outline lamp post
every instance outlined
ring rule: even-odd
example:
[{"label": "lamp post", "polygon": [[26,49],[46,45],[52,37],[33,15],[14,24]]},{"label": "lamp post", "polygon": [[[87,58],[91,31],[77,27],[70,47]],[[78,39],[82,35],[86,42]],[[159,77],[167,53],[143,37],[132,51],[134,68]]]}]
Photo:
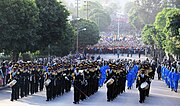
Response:
[{"label": "lamp post", "polygon": [[77,30],[77,37],[76,48],[76,52],[78,55],[78,48],[79,44],[78,46],[79,42],[79,32],[81,31],[85,31],[87,29],[85,28],[80,28],[78,29]]},{"label": "lamp post", "polygon": [[50,62],[51,58],[51,52],[50,54],[51,50],[51,45],[49,43],[48,48],[48,62]]}]

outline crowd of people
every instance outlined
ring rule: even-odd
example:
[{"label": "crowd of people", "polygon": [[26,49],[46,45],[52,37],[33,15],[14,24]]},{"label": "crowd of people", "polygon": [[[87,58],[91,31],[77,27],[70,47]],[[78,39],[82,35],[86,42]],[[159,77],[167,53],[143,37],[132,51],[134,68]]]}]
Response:
[{"label": "crowd of people", "polygon": [[[128,59],[105,60],[100,57],[95,58],[94,56],[86,55],[79,55],[81,56],[74,55],[69,55],[61,58],[56,58],[51,62],[46,64],[40,58],[40,61],[26,62],[11,63],[3,62],[1,70],[6,70],[4,79],[4,84],[8,84],[12,90],[11,97],[11,101],[17,100],[17,99],[25,97],[31,94],[32,95],[40,91],[46,90],[46,97],[47,97],[46,101],[52,100],[59,96],[63,95],[66,92],[70,92],[72,87],[74,88],[74,104],[79,104],[79,102],[84,100],[88,98],[92,95],[96,93],[104,84],[106,84],[107,90],[107,100],[108,102],[112,101],[119,95],[125,91],[127,81],[127,89],[131,89],[134,83],[136,82],[136,88],[138,88],[140,96],[139,103],[144,103],[145,99],[149,94],[151,82],[154,78],[156,69],[157,69],[158,77],[159,81],[162,78],[170,88],[177,92],[178,82],[180,76],[178,72],[179,70],[178,62],[171,64],[166,65],[162,65],[156,60],[144,60],[146,61],[137,60],[139,61]],[[172,72],[166,72],[169,68]]]},{"label": "crowd of people", "polygon": [[124,35],[120,36],[120,38],[113,39],[113,36],[115,35],[110,35],[106,36],[106,34],[102,34],[101,37],[101,38],[97,44],[92,46],[88,46],[84,52],[86,52],[92,54],[115,54],[115,53],[124,55],[125,54],[130,54],[126,56],[129,56],[131,54],[132,57],[132,54],[148,54],[150,52],[150,48],[144,45],[143,45],[142,41],[135,36],[131,35]]}]

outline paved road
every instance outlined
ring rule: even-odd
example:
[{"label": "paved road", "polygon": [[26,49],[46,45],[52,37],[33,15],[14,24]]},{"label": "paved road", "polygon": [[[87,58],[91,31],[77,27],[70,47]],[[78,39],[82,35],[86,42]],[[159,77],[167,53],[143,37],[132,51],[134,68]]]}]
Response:
[{"label": "paved road", "polygon": [[[146,97],[145,103],[141,104],[138,102],[139,100],[138,90],[135,87],[135,85],[132,86],[134,87],[130,90],[126,90],[126,92],[118,96],[115,100],[111,102],[107,102],[106,99],[106,90],[105,84],[102,88],[101,87],[97,93],[86,100],[85,101],[81,101],[80,104],[77,105],[79,106],[85,106],[83,105],[90,106],[180,106],[180,89],[177,93],[170,91],[170,89],[166,87],[163,81],[161,81],[157,80],[157,76],[156,76],[151,85],[150,95],[147,99]],[[73,101],[73,87],[71,92],[59,97],[52,101],[48,102],[46,102],[45,91],[39,92],[37,94],[33,95],[20,99],[17,101],[11,102],[10,99],[11,90],[9,89],[0,90],[0,106],[35,106],[33,105],[40,106],[78,106],[72,103]],[[116,56],[111,55],[102,55],[102,57],[105,56],[106,59],[109,59],[109,57],[114,58],[116,58]]]},{"label": "paved road", "polygon": [[[120,95],[113,101],[109,103],[110,102],[106,102],[106,89],[105,84],[102,88],[101,87],[97,93],[86,100],[85,101],[81,101],[79,105],[96,106],[102,106],[100,105],[107,106],[180,106],[180,91],[177,93],[170,91],[170,89],[165,86],[164,82],[156,80],[157,78],[156,76],[156,79],[152,81],[150,95],[147,99],[146,97],[145,103],[141,104],[138,101],[139,97],[138,94],[138,90],[133,86],[134,87],[130,90],[126,90],[126,92]],[[0,93],[0,106],[34,106],[32,105],[41,106],[76,106],[72,103],[73,101],[73,87],[71,92],[64,95],[55,99],[55,100],[48,102],[44,101],[46,100],[45,95],[45,91],[39,92],[37,94],[20,99],[17,101],[11,102],[9,98],[10,98],[10,89],[1,90]]]},{"label": "paved road", "polygon": [[106,59],[104,60],[114,59],[126,59],[139,60],[145,60],[149,57],[144,56],[146,55],[141,55],[140,59],[138,54],[133,54],[132,57],[127,57],[127,54],[122,55],[124,56],[120,55],[119,57],[120,58],[118,58],[117,54],[113,55],[115,54],[97,54],[94,56],[96,57],[100,55],[100,57]]}]

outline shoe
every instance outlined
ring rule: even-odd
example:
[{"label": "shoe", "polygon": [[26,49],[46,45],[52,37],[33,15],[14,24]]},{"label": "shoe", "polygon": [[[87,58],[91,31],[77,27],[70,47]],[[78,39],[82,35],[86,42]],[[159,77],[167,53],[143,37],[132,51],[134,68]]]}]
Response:
[{"label": "shoe", "polygon": [[142,101],[139,101],[139,103],[142,103]]},{"label": "shoe", "polygon": [[78,103],[74,102],[72,103],[76,104]]},{"label": "shoe", "polygon": [[45,100],[48,101],[50,100]]}]

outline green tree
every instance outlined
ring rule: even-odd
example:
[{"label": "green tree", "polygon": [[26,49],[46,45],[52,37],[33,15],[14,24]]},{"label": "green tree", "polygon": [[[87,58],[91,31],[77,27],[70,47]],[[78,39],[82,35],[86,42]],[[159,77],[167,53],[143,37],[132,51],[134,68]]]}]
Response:
[{"label": "green tree", "polygon": [[51,45],[56,44],[62,39],[63,39],[66,33],[67,23],[67,18],[69,14],[69,13],[66,9],[64,5],[61,4],[61,2],[59,2],[56,0],[36,0],[36,3],[38,7],[40,12],[39,16],[40,22],[40,26],[38,30],[38,35],[40,35],[41,36],[39,41],[38,42],[39,49],[44,49],[48,47],[48,45]]},{"label": "green tree", "polygon": [[[180,55],[179,52],[180,54],[180,34],[179,30],[180,26],[180,9],[173,9],[169,11],[166,14],[166,25],[164,29],[164,31],[166,35],[166,41],[165,48],[167,52],[168,50],[168,52],[173,54]],[[171,44],[171,46],[167,45],[170,44]]]},{"label": "green tree", "polygon": [[160,12],[158,13],[155,19],[154,25],[156,29],[162,32],[163,32],[164,29],[166,25],[166,13],[171,10],[173,9],[170,8],[166,8],[164,9]]},{"label": "green tree", "polygon": [[50,52],[51,50],[51,55],[62,56],[68,55],[70,52],[71,51],[75,51],[75,47],[74,49],[75,45],[75,31],[73,27],[69,24],[68,25],[67,29],[66,27],[66,32],[63,38],[58,42],[56,43],[58,44],[55,44],[51,45],[51,49]]},{"label": "green tree", "polygon": [[[144,18],[139,16],[140,12],[138,8],[137,7],[133,7],[129,12],[128,15],[130,24],[138,31],[142,29],[144,27],[145,23],[146,22],[143,22],[142,18]],[[142,13],[141,12],[141,14],[142,14]]]},{"label": "green tree", "polygon": [[128,15],[128,14],[133,7],[135,7],[136,4],[133,2],[127,2],[124,7],[124,13]]},{"label": "green tree", "polygon": [[[99,42],[97,41],[100,39],[99,34],[99,30],[96,24],[93,22],[89,20],[79,19],[81,20],[76,21],[78,20],[74,20],[71,22],[74,27],[77,28],[78,26],[78,36],[79,40],[78,38],[79,46],[80,48],[84,48],[88,45],[93,45]],[[84,28],[87,30],[82,30]]]},{"label": "green tree", "polygon": [[160,12],[158,13],[155,20],[154,25],[157,31],[156,36],[155,35],[154,40],[158,48],[162,49],[163,47],[163,43],[164,45],[163,41],[164,43],[166,39],[166,36],[164,32],[164,29],[166,25],[166,13],[171,10],[173,9],[170,8],[166,8],[164,9]]},{"label": "green tree", "polygon": [[[94,22],[98,25],[100,31],[106,31],[109,26],[111,23],[111,18],[109,13],[104,8],[100,3],[96,2],[89,1],[88,3],[89,7],[88,6],[89,11],[88,9],[89,13],[88,11],[89,20],[93,21]],[[85,10],[87,10],[87,7],[82,7],[80,10],[80,17],[85,18],[87,17],[87,14]],[[110,13],[110,10],[109,11]]]},{"label": "green tree", "polygon": [[135,28],[139,30],[140,30],[147,24],[153,24],[156,16],[158,12],[159,12],[163,9],[164,5],[164,4],[163,0],[135,0],[135,4],[131,8],[129,12],[129,21],[132,25]]},{"label": "green tree", "polygon": [[111,20],[110,15],[105,12],[105,11],[98,9],[93,9],[95,10],[91,11],[90,16],[90,20],[94,22],[98,25],[100,31],[106,31],[110,24],[111,24]]},{"label": "green tree", "polygon": [[142,39],[145,44],[153,46],[154,44],[153,36],[155,36],[156,31],[154,26],[152,25],[145,25],[142,31]]},{"label": "green tree", "polygon": [[3,52],[8,52],[13,54],[13,60],[17,62],[18,58],[20,52],[25,53],[23,52],[35,50],[34,47],[35,44],[37,39],[40,37],[36,35],[36,30],[39,24],[38,21],[39,16],[39,12],[34,0],[0,0],[0,37],[0,49],[3,50],[5,51]]}]

